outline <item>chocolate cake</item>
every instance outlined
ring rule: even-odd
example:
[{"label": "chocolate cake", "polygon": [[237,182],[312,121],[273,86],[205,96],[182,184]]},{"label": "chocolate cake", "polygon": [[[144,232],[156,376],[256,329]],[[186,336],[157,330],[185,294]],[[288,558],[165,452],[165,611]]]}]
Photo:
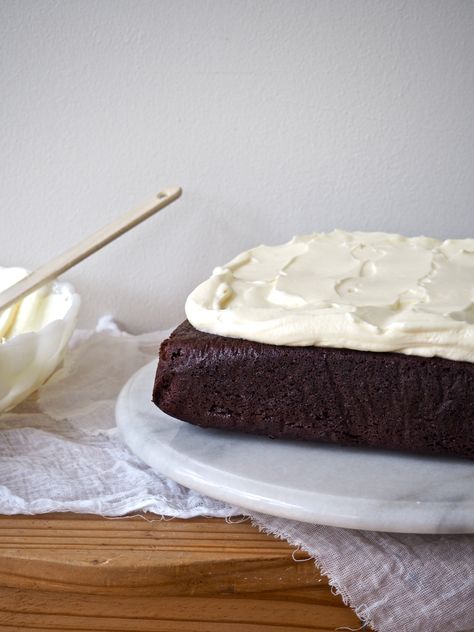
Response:
[{"label": "chocolate cake", "polygon": [[186,300],[187,319],[162,345],[152,400],[166,413],[199,426],[241,431],[278,438],[310,440],[343,445],[391,449],[420,453],[474,458],[474,239],[440,241],[425,237],[410,238],[384,233],[351,233],[337,231],[298,237],[280,246],[257,246],[215,269],[210,278],[199,285]]},{"label": "chocolate cake", "polygon": [[374,353],[348,349],[272,345],[200,332],[185,320],[162,345],[153,394],[154,403],[167,414],[199,426],[264,435],[276,438],[309,440],[342,445],[391,449],[427,454],[474,458],[474,364],[395,353]]}]

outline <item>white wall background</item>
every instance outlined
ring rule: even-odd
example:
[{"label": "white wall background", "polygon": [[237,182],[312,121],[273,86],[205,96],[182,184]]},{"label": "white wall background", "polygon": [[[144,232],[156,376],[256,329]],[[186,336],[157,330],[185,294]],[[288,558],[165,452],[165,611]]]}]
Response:
[{"label": "white wall background", "polygon": [[279,243],[298,233],[344,228],[454,237],[474,236],[474,2],[470,1],[236,0],[193,1],[159,0],[3,0],[0,5],[0,174],[0,264],[34,267],[121,213],[148,200],[162,186],[179,183],[185,190],[183,199],[66,275],[83,295],[83,325],[92,325],[100,313],[111,312],[133,331],[170,326],[182,318],[185,295],[213,269],[244,248],[264,242]]}]

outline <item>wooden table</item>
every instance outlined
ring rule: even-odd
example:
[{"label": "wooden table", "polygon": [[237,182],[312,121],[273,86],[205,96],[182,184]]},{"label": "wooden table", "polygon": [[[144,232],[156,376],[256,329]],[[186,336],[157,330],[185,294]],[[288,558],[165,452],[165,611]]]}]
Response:
[{"label": "wooden table", "polygon": [[341,626],[359,628],[360,622],[340,598],[332,595],[327,583],[304,553],[295,554],[296,562],[292,558],[293,549],[286,543],[260,533],[247,522],[230,524],[220,519],[162,520],[152,515],[113,519],[67,514],[52,514],[40,517],[0,517],[0,631],[17,632],[23,630],[45,631],[182,632],[257,632],[261,630],[300,631],[307,630],[332,631]]}]

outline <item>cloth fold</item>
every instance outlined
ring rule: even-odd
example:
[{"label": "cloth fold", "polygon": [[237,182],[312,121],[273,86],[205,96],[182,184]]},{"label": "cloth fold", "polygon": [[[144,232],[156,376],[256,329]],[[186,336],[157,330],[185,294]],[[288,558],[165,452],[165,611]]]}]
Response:
[{"label": "cloth fold", "polygon": [[110,317],[103,317],[94,331],[76,331],[64,364],[40,390],[13,411],[0,416],[0,514],[37,514],[62,511],[118,516],[139,511],[148,511],[167,516],[186,518],[198,515],[225,517],[246,514],[258,528],[307,551],[330,580],[331,585],[365,622],[381,632],[474,632],[474,535],[436,536],[366,532],[302,523],[249,512],[201,495],[174,482],[153,470],[134,456],[122,442],[115,427],[114,409],[118,393],[133,373],[156,356],[160,342],[168,332],[158,332],[137,336],[122,333]]}]

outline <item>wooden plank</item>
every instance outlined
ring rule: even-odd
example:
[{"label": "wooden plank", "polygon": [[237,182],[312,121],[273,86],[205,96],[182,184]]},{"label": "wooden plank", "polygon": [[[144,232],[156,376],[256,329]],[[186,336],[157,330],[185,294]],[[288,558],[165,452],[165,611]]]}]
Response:
[{"label": "wooden plank", "polygon": [[318,572],[311,560],[295,562],[289,544],[260,533],[247,522],[228,524],[224,520],[200,518],[190,520],[146,521],[138,517],[115,520],[67,514],[52,514],[35,518],[24,516],[0,517],[0,630],[47,630],[168,631],[251,632],[258,630],[333,630],[339,626],[359,627],[360,623],[352,611],[331,593],[327,581]]}]

